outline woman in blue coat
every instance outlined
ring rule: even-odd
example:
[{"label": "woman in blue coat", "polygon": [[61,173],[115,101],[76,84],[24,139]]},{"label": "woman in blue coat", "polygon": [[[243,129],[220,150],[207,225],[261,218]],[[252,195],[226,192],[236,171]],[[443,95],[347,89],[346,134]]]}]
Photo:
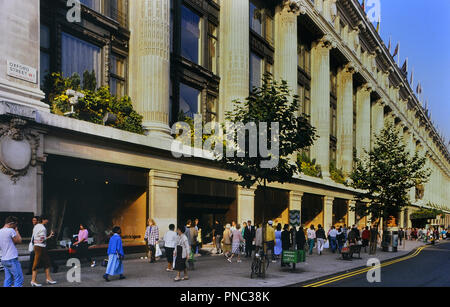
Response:
[{"label": "woman in blue coat", "polygon": [[109,276],[120,275],[119,279],[125,279],[125,276],[123,274],[123,262],[124,254],[121,237],[121,231],[120,227],[116,226],[112,230],[114,234],[110,239],[107,253],[109,257],[108,263],[105,275],[102,277],[109,283]]},{"label": "woman in blue coat", "polygon": [[280,223],[277,226],[275,233],[275,243],[274,254],[278,257],[279,259],[282,253],[282,239],[281,241],[282,227]]}]

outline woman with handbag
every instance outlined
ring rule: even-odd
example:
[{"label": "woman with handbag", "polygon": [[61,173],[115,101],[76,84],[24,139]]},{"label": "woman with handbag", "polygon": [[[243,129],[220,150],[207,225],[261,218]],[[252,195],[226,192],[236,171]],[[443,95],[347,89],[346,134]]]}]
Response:
[{"label": "woman with handbag", "polygon": [[123,274],[123,265],[124,253],[122,245],[122,240],[120,235],[121,231],[120,227],[116,226],[112,230],[114,234],[110,239],[107,253],[109,258],[108,257],[108,262],[106,272],[102,277],[109,283],[109,276],[120,275],[118,279],[125,279],[125,276]]},{"label": "woman with handbag", "polygon": [[[189,257],[190,252],[191,248],[189,244],[188,239],[184,233],[184,226],[177,226],[177,234],[178,234],[176,247],[174,253],[174,268],[178,273],[174,280],[176,281],[187,280],[189,279],[187,272],[186,261]],[[184,273],[183,278],[181,278],[181,274],[182,270]]]},{"label": "woman with handbag", "polygon": [[147,227],[144,239],[148,240],[149,256],[149,262],[153,264],[156,260],[156,245],[158,244],[159,238],[159,231],[158,227],[153,219],[149,219],[149,226]]}]

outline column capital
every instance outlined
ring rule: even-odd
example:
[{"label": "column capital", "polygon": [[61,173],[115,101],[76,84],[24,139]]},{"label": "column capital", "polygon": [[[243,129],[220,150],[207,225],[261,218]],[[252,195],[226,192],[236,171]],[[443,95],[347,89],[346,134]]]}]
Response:
[{"label": "column capital", "polygon": [[332,204],[335,198],[330,196],[323,196],[323,201],[324,199],[325,204],[329,205],[333,205]]},{"label": "column capital", "polygon": [[238,186],[238,191],[239,195],[252,196],[254,196],[254,194],[257,188],[256,186],[253,186],[249,188],[243,187],[239,185]]},{"label": "column capital", "polygon": [[351,74],[358,73],[359,70],[358,69],[354,63],[350,62],[348,63],[343,67],[343,71],[344,71]]},{"label": "column capital", "polygon": [[330,50],[330,49],[335,48],[336,48],[337,44],[334,40],[331,35],[327,34],[320,39],[315,42],[315,44],[318,48],[319,47]]},{"label": "column capital", "polygon": [[174,188],[178,188],[178,182],[181,178],[182,175],[178,173],[171,172],[158,170],[151,170],[149,173],[149,178],[150,180],[149,185],[152,186],[167,187]]},{"label": "column capital", "polygon": [[290,191],[289,193],[290,197],[301,198],[303,197],[304,193],[305,192],[295,191]]},{"label": "column capital", "polygon": [[292,13],[298,16],[298,15],[302,14],[302,15],[306,13],[306,7],[302,0],[282,0],[282,3],[280,3],[280,6],[282,10],[288,13]]},{"label": "column capital", "polygon": [[371,83],[366,83],[362,85],[357,88],[357,91],[366,91],[370,92],[375,89],[375,86]]},{"label": "column capital", "polygon": [[354,200],[347,200],[347,204],[350,206],[352,206],[356,205],[356,202],[358,201]]}]

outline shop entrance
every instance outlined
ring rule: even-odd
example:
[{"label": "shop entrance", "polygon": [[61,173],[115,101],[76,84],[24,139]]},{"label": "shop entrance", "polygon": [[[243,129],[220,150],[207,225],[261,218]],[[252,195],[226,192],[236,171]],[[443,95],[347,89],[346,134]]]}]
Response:
[{"label": "shop entrance", "polygon": [[336,198],[333,203],[333,217],[332,224],[337,228],[341,226],[348,225],[348,206],[346,200],[342,199]]},{"label": "shop entrance", "polygon": [[256,223],[258,224],[263,222],[263,217],[266,222],[272,220],[275,226],[279,223],[283,225],[289,223],[289,192],[285,190],[278,189],[272,188],[267,188],[265,193],[263,187],[258,187],[255,193],[255,207],[254,214]]},{"label": "shop entrance", "polygon": [[301,222],[304,228],[306,229],[313,225],[317,229],[318,224],[324,225],[323,200],[321,196],[312,194],[305,193],[303,196],[302,201]]},{"label": "shop entrance", "polygon": [[236,185],[228,182],[206,178],[191,176],[187,175],[183,175],[179,183],[178,196],[178,223],[182,225],[186,224],[187,220],[194,222],[195,219],[199,219],[199,225],[202,230],[202,243],[206,244],[212,242],[212,228],[216,219],[223,225],[237,220],[237,214]]},{"label": "shop entrance", "polygon": [[44,180],[44,212],[49,216],[51,229],[56,233],[58,241],[70,240],[78,232],[80,223],[86,223],[89,231],[89,236],[94,240],[94,244],[107,244],[112,226],[121,226],[124,244],[142,244],[146,226],[147,212],[148,170],[125,167],[109,164],[56,156],[49,156],[45,165]]}]

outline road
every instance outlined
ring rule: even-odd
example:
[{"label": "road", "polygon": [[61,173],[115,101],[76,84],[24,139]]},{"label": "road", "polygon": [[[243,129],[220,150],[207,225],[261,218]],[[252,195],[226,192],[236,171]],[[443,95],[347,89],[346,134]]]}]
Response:
[{"label": "road", "polygon": [[[433,245],[428,245],[418,249],[415,253],[395,260],[388,261],[381,263],[380,275],[380,282],[376,282],[370,283],[367,278],[369,268],[354,270],[348,272],[301,284],[298,286],[309,287],[432,287],[450,287],[450,242],[446,242]],[[371,276],[376,276],[372,272]]]}]

